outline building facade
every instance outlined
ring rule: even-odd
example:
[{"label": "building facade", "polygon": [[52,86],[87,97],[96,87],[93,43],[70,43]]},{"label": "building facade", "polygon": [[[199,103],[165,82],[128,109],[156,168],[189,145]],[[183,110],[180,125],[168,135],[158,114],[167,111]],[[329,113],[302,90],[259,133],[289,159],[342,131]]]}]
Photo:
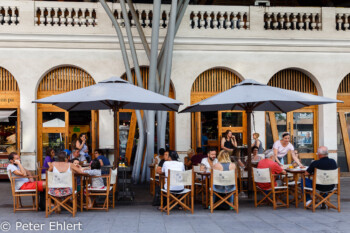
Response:
[{"label": "building facade", "polygon": [[[343,172],[349,172],[350,146],[349,134],[350,130],[350,65],[350,32],[349,21],[350,9],[326,7],[266,7],[244,6],[210,6],[190,5],[187,9],[175,39],[172,75],[172,97],[188,105],[230,88],[234,84],[246,79],[252,79],[265,84],[343,100],[344,104],[333,104],[307,108],[286,114],[282,113],[255,112],[252,130],[259,133],[265,149],[284,131],[291,131],[293,142],[304,158],[313,159],[318,145],[326,145],[332,154],[336,155]],[[31,101],[46,96],[64,92],[91,85],[112,76],[124,76],[125,70],[116,33],[102,7],[97,3],[51,2],[18,0],[0,1],[0,100],[1,114],[6,120],[1,126],[2,154],[8,153],[10,144],[23,155],[29,154],[36,155],[39,161],[43,159],[46,147],[67,148],[80,133],[88,133],[91,148],[111,148],[113,144],[112,113],[108,111],[97,111],[78,113],[69,113],[51,106],[37,106]],[[216,113],[169,114],[168,138],[170,147],[179,151],[205,146],[202,142],[203,136],[208,138],[208,145],[217,146],[223,132],[228,129],[232,129],[241,144],[245,144],[246,125],[243,112],[214,112]],[[122,147],[129,158],[137,136],[135,118],[133,111],[125,111],[121,117]],[[152,5],[138,4],[136,8],[146,35],[150,41]],[[140,64],[146,76],[149,63],[134,26],[133,30]],[[160,35],[161,40],[165,38],[170,5],[163,5]],[[110,4],[119,23],[123,25],[119,4]]]}]

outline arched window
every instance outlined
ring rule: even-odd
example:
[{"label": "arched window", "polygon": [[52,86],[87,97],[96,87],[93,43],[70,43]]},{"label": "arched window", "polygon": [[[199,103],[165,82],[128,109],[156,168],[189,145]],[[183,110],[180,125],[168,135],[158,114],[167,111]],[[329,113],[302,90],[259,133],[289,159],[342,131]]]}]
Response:
[{"label": "arched window", "polygon": [[[135,112],[134,110],[120,110],[119,116],[121,128],[120,129],[121,134],[124,134],[123,139],[120,140],[121,144],[121,156],[125,156],[128,160],[130,162],[133,147],[136,145],[134,139],[138,137],[137,122]],[[171,150],[175,150],[175,112],[168,112],[167,116],[166,139],[166,143]],[[141,74],[143,82],[143,88],[148,89],[148,85],[149,69],[148,67],[140,67]],[[174,88],[172,84],[170,84],[169,95],[170,98],[175,98]],[[138,85],[136,77],[135,70],[132,68],[133,84]],[[126,72],[124,73],[121,78],[127,80]],[[155,148],[155,152],[157,151]],[[157,133],[157,131],[154,132]]]},{"label": "arched window", "polygon": [[345,103],[338,103],[337,106],[338,117],[337,132],[337,154],[338,164],[342,172],[350,172],[350,138],[349,140],[350,132],[350,73],[343,78],[343,79],[338,88],[337,99],[341,100]]},{"label": "arched window", "polygon": [[[20,93],[18,85],[16,80],[12,74],[7,70],[1,67],[0,68],[0,165],[8,163],[8,154],[12,152],[20,153],[20,140],[21,142],[20,133]],[[0,168],[0,179],[7,178],[6,170]],[[6,165],[0,167],[6,167]]]},{"label": "arched window", "polygon": [[[298,151],[301,158],[307,163],[314,159],[318,141],[317,117],[318,107],[316,106],[311,106],[287,113],[267,112],[266,117],[266,148],[268,149],[272,148],[273,143],[281,138],[282,133],[287,131],[291,133],[291,142]],[[278,72],[269,80],[268,85],[285,89],[317,95],[317,89],[315,85],[308,75],[296,69],[285,69]],[[288,155],[288,163],[292,159]]]},{"label": "arched window", "polygon": [[[95,148],[98,148],[98,111],[73,111],[69,112],[52,105],[37,104],[38,118],[38,161],[43,162],[48,148],[52,148],[57,153],[66,149],[72,150],[75,147],[76,141],[80,134],[85,133],[88,139],[87,144],[89,148],[87,154],[91,154]],[[50,70],[41,80],[38,87],[37,94],[38,99],[87,87],[95,84],[94,79],[87,72],[80,68],[72,66],[64,66]]]},{"label": "arched window", "polygon": [[[232,131],[236,138],[239,145],[246,144],[246,137],[244,136],[246,133],[246,121],[245,112],[239,111],[220,111],[218,112],[212,112],[192,113],[192,148],[196,149],[197,147],[201,147],[205,151],[209,146],[220,147],[220,141],[225,131],[229,129]],[[214,68],[205,71],[198,76],[192,85],[191,94],[191,105],[214,95],[227,90],[241,81],[237,74],[227,69],[221,68]]]}]

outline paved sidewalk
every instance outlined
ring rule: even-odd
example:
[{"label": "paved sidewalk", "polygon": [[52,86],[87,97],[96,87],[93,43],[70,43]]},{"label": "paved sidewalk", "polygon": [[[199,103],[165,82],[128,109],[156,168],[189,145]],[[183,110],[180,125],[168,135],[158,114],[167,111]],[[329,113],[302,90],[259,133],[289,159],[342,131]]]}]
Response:
[{"label": "paved sidewalk", "polygon": [[[276,210],[269,206],[254,208],[253,201],[240,199],[240,204],[239,215],[232,211],[216,211],[212,214],[207,210],[203,209],[200,205],[196,205],[194,214],[177,210],[171,211],[170,217],[157,210],[153,206],[140,203],[135,205],[117,205],[115,209],[112,209],[108,212],[100,211],[78,212],[74,219],[66,211],[59,214],[54,214],[45,219],[45,212],[23,212],[13,213],[12,202],[12,197],[10,191],[10,184],[7,182],[0,182],[0,226],[6,228],[6,224],[2,224],[5,220],[11,225],[11,229],[7,232],[29,232],[30,224],[37,224],[38,231],[32,230],[31,232],[79,232],[79,228],[84,232],[97,232],[101,233],[114,232],[120,232],[124,233],[135,232],[140,232],[144,233],[151,232],[171,232],[182,233],[193,232],[208,233],[213,232],[217,233],[222,232],[265,232],[269,233],[292,232],[300,233],[321,232],[350,232],[350,178],[342,178],[341,214],[334,210],[323,210],[319,209],[314,213],[303,209],[301,204],[297,210],[293,205],[288,209],[284,208],[280,208]],[[71,227],[75,226],[75,230],[66,228],[68,223],[72,223]],[[25,230],[24,225],[19,225],[27,223],[27,230]],[[67,224],[65,229],[63,224]]]}]

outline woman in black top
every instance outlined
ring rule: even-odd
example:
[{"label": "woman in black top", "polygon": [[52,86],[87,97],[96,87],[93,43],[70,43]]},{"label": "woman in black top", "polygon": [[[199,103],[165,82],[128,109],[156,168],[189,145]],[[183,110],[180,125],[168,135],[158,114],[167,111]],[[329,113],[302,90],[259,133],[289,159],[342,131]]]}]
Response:
[{"label": "woman in black top", "polygon": [[229,152],[231,155],[233,151],[237,146],[237,142],[235,136],[233,135],[231,130],[227,130],[223,139],[222,137],[221,144],[221,149],[222,149]]}]

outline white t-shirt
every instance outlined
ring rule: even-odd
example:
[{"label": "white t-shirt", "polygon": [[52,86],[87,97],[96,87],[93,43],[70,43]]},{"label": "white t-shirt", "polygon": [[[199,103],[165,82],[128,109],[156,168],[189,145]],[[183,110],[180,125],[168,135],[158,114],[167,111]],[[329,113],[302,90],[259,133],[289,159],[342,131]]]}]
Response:
[{"label": "white t-shirt", "polygon": [[[15,189],[18,190],[19,190],[24,183],[29,182],[29,179],[27,178],[17,178],[19,179],[14,179],[15,181]],[[15,177],[20,177],[22,176],[18,176],[13,173],[13,172],[17,170],[21,171],[20,170],[17,166],[13,164],[9,164],[7,167],[7,171],[10,171],[12,176]]]},{"label": "white t-shirt", "polygon": [[277,149],[278,151],[277,155],[279,159],[280,158],[281,158],[285,156],[288,152],[289,151],[294,151],[294,146],[290,143],[285,147],[283,147],[280,140],[277,140],[273,145],[273,149]]},{"label": "white t-shirt", "polygon": [[[211,171],[211,169],[210,165],[208,161],[208,158],[203,158],[201,162],[201,164],[204,164],[206,168],[206,171],[209,172]],[[217,162],[218,164],[218,161],[216,157],[213,162],[213,164],[214,166]]]},{"label": "white t-shirt", "polygon": [[[100,177],[98,178],[92,178],[92,182],[91,187],[94,188],[104,188],[104,183],[102,178]],[[90,175],[91,176],[101,176],[101,170],[99,169],[94,169],[92,170],[84,170],[84,173],[86,173]]]},{"label": "white t-shirt", "polygon": [[[80,154],[79,157],[77,157],[81,163],[82,162],[85,160],[86,160],[86,158],[84,154]],[[71,160],[75,158],[73,154],[74,153],[71,153],[70,157],[70,161]]]},{"label": "white t-shirt", "polygon": [[[168,175],[168,170],[183,171],[185,171],[185,168],[183,163],[182,162],[174,161],[165,161],[162,167],[162,172],[164,172],[167,179]],[[170,190],[175,191],[183,190],[184,188],[184,186],[170,186]],[[164,189],[167,189],[167,180],[166,178],[165,180]]]}]

